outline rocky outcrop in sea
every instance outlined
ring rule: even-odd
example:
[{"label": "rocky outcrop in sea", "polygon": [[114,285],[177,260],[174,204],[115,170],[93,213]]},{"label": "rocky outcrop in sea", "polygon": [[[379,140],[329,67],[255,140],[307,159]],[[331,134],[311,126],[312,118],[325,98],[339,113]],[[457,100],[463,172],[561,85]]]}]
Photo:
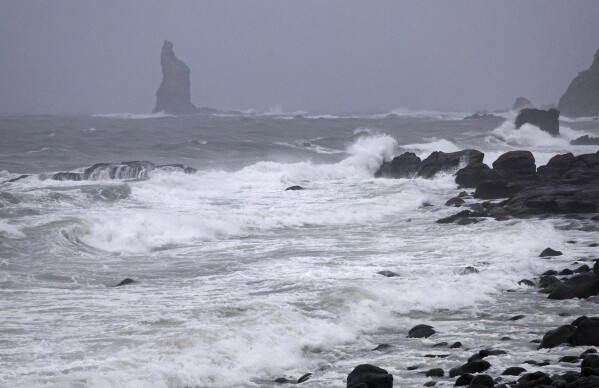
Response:
[{"label": "rocky outcrop in sea", "polygon": [[161,53],[161,63],[163,78],[159,88],[156,93],[157,101],[152,113],[163,112],[170,114],[178,114],[195,113],[196,107],[191,103],[190,88],[190,69],[185,63],[176,57],[173,48],[173,43],[165,39]]}]

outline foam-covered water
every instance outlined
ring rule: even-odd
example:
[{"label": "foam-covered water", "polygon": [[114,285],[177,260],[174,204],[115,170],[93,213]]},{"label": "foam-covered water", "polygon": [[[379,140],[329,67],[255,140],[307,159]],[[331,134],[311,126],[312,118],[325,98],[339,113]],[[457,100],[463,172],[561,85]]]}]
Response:
[{"label": "foam-covered water", "polygon": [[[560,128],[562,136],[553,138],[528,125],[518,130],[500,121],[463,121],[424,112],[392,116],[278,120],[281,110],[266,115],[166,117],[155,115],[141,121],[113,115],[89,117],[33,117],[0,119],[0,250],[0,385],[10,387],[189,387],[274,386],[275,377],[295,378],[309,372],[315,375],[303,385],[311,387],[343,386],[348,372],[361,362],[374,363],[393,373],[399,386],[421,386],[426,380],[421,373],[405,371],[408,365],[449,368],[463,363],[466,352],[430,349],[436,341],[462,341],[466,348],[508,347],[519,352],[491,360],[495,371],[539,356],[530,341],[557,324],[558,312],[581,314],[593,307],[581,302],[552,302],[516,283],[545,270],[588,258],[596,235],[565,220],[488,220],[471,226],[443,225],[433,222],[456,211],[442,205],[459,192],[451,176],[443,173],[431,180],[373,179],[381,162],[408,150],[424,157],[431,152],[473,148],[483,150],[488,165],[506,150],[529,148],[541,164],[559,152],[589,153],[590,148],[569,146],[569,140],[599,131],[594,121],[570,122]],[[82,182],[45,179],[56,171],[79,171],[98,162],[116,163],[146,159],[156,165],[178,163],[198,169],[193,175],[174,169],[152,169],[140,176],[100,174]],[[417,323],[431,323],[439,333],[432,339],[406,339],[407,330]],[[566,255],[549,263],[536,258],[546,246],[559,247]],[[526,313],[526,320],[507,324],[507,317]],[[380,342],[392,345],[386,352],[370,351]],[[128,276],[137,282],[123,287],[112,287]],[[400,276],[385,279],[377,271],[392,270]],[[448,358],[424,359],[426,353],[449,354]],[[284,191],[291,185],[302,185],[306,190]],[[518,340],[507,343],[499,340],[505,334]],[[546,352],[549,359],[568,349]],[[467,265],[479,269],[478,274],[465,271]],[[438,385],[454,385],[448,379]]]}]

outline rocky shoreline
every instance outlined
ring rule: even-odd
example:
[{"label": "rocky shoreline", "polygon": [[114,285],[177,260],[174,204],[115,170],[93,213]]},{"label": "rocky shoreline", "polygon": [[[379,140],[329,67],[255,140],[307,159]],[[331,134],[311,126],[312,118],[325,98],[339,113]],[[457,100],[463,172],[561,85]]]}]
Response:
[{"label": "rocky shoreline", "polygon": [[[457,196],[448,200],[445,206],[464,207],[468,208],[436,222],[443,224],[455,223],[465,225],[482,221],[490,217],[500,222],[514,217],[571,217],[597,223],[599,218],[599,152],[575,156],[570,153],[553,156],[546,165],[537,167],[532,153],[526,150],[505,152],[490,167],[483,163],[484,154],[476,150],[465,150],[451,153],[434,152],[422,161],[414,153],[405,153],[382,165],[375,176],[392,178],[431,177],[440,172],[455,173],[455,180],[460,188],[475,190],[471,192],[463,191]],[[539,350],[563,346],[581,349],[579,355],[563,356],[557,363],[580,364],[564,372],[551,374],[530,369],[551,365],[550,361],[527,360],[523,363],[506,368],[502,373],[493,375],[485,373],[493,366],[484,358],[509,354],[506,350],[489,348],[476,352],[461,364],[450,369],[434,368],[421,372],[430,379],[423,386],[435,386],[440,379],[455,379],[453,385],[473,388],[488,387],[512,387],[521,388],[544,387],[599,387],[599,356],[595,347],[599,346],[599,317],[580,316],[568,323],[547,332],[542,338],[534,340]],[[588,263],[573,262],[574,268],[556,268],[540,273],[538,279],[522,279],[517,285],[527,287],[535,287],[550,300],[578,299],[590,304],[599,293],[599,259]],[[357,366],[348,376],[347,388],[385,388],[393,386],[393,376],[385,370],[373,365],[365,364]],[[435,334],[434,328],[427,324],[420,324],[410,330],[407,336],[427,338]],[[548,248],[539,254],[539,260],[547,260],[563,255],[559,250]],[[458,348],[462,343],[456,342],[449,347],[447,341],[433,345],[434,348]],[[509,319],[515,323],[526,316],[516,315]],[[467,203],[466,199],[475,199],[474,203]],[[417,371],[418,365],[407,369]],[[519,339],[503,337],[507,341]],[[524,368],[523,364],[529,364],[531,368]]]}]

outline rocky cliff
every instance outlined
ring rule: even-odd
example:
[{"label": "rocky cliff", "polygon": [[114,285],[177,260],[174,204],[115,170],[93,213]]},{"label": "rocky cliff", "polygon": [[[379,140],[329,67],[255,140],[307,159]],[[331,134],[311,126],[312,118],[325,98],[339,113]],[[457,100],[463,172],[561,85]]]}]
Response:
[{"label": "rocky cliff", "polygon": [[565,116],[576,117],[599,116],[599,49],[595,55],[593,63],[589,69],[579,73],[570,84],[566,91],[560,99],[558,108]]}]

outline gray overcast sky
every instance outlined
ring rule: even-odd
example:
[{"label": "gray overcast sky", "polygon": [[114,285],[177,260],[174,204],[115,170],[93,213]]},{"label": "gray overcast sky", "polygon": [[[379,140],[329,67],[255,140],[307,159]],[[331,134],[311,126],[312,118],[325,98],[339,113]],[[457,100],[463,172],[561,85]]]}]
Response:
[{"label": "gray overcast sky", "polygon": [[538,105],[557,101],[571,80],[578,72],[588,68],[599,45],[599,0],[557,1],[546,0],[528,1],[282,1],[156,1],[152,0],[110,1],[38,1],[0,0],[0,114],[29,113],[65,113],[150,112],[155,105],[155,93],[161,79],[159,56],[163,38],[174,41],[176,55],[191,67],[192,100],[196,105],[227,109],[265,109],[279,105],[286,111],[303,110],[322,112],[381,112],[400,107],[416,109],[456,110],[496,109],[511,106],[516,96],[524,95]]}]

